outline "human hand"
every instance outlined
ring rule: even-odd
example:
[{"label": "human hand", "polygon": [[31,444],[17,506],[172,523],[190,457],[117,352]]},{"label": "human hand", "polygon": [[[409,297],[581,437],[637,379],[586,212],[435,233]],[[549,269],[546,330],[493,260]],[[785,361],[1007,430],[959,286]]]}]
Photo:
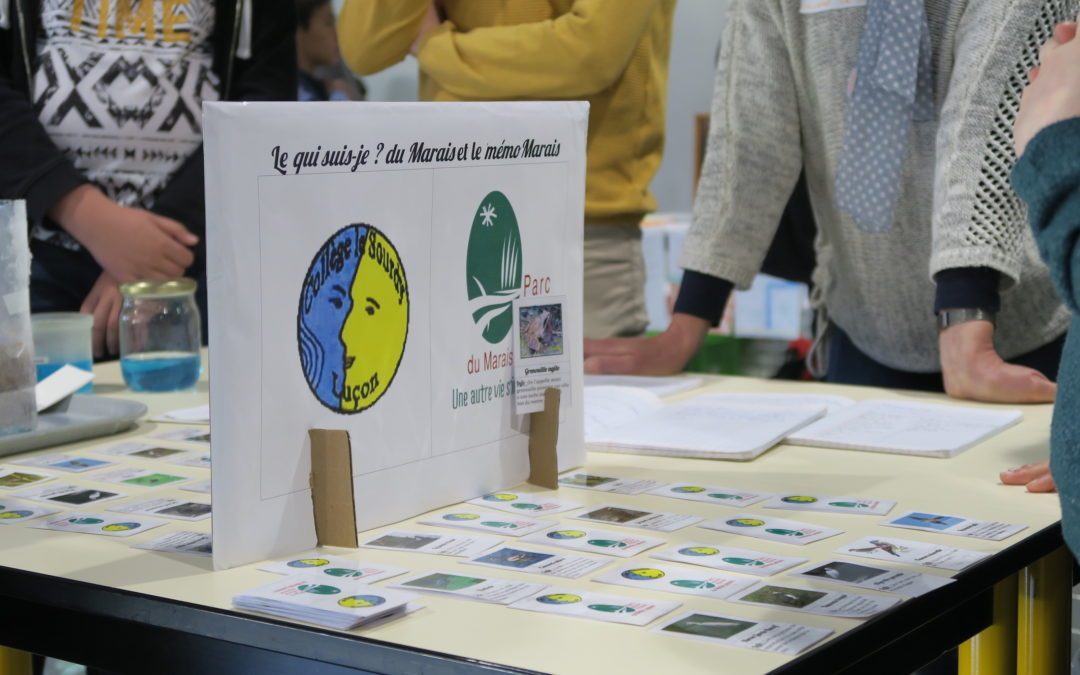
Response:
[{"label": "human hand", "polygon": [[993,343],[993,324],[988,321],[970,321],[952,326],[943,331],[939,338],[942,369],[946,393],[953,398],[1005,403],[1053,403],[1056,393],[1056,384],[1036,370],[1006,363],[996,352]]},{"label": "human hand", "polygon": [[194,255],[189,247],[198,243],[198,238],[177,222],[142,209],[119,206],[91,185],[82,185],[65,196],[50,212],[50,216],[88,249],[98,263],[117,281],[123,283],[144,279],[163,279],[179,277],[194,263]]},{"label": "human hand", "polygon": [[1050,472],[1049,461],[1028,464],[1001,472],[1000,477],[1001,482],[1006,485],[1025,485],[1028,492],[1037,493],[1045,493],[1056,492],[1056,484]]},{"label": "human hand", "polygon": [[95,283],[80,309],[81,313],[93,316],[92,342],[95,359],[119,355],[119,328],[118,324],[122,301],[119,285],[107,272],[103,272]]},{"label": "human hand", "polygon": [[698,349],[709,327],[708,321],[686,314],[675,314],[667,330],[656,336],[631,338],[613,338],[598,340],[584,340],[585,372],[592,374],[622,374],[663,375],[681,372]]},{"label": "human hand", "polygon": [[1080,115],[1080,41],[1075,40],[1077,33],[1077,23],[1062,23],[1056,27],[1052,38],[1043,46],[1040,57],[1040,65],[1030,72],[1030,83],[1023,94],[1020,111],[1014,127],[1014,140],[1017,157],[1022,156],[1030,140],[1043,129],[1053,124]]},{"label": "human hand", "polygon": [[417,36],[414,40],[410,48],[410,53],[416,57],[427,36],[439,27],[441,20],[438,9],[435,2],[429,3],[429,5]]}]

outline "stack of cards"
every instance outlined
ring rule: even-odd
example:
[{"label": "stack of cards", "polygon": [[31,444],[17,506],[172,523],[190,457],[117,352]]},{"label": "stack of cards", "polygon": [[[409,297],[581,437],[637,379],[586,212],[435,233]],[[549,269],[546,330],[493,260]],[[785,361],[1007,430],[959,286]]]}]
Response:
[{"label": "stack of cards", "polygon": [[346,578],[330,581],[324,576],[302,574],[289,576],[233,597],[233,603],[237,608],[311,623],[342,630],[347,630],[380,619],[405,612],[408,604],[417,598],[414,594],[369,586],[361,580]]}]

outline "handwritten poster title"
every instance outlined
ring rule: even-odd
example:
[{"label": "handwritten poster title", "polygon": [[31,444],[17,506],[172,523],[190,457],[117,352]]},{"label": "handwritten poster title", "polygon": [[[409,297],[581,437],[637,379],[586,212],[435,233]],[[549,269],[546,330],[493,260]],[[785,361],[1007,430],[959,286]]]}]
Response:
[{"label": "handwritten poster title", "polygon": [[554,158],[560,157],[561,145],[557,139],[547,143],[529,137],[519,143],[509,143],[504,140],[497,144],[485,145],[476,142],[448,143],[437,147],[418,140],[405,147],[396,143],[388,148],[382,141],[372,147],[362,144],[357,148],[350,148],[346,143],[340,148],[324,148],[320,145],[313,149],[285,149],[279,144],[270,151],[274,170],[282,175],[292,174],[297,175],[308,169],[345,169],[355,173],[360,167],[390,165],[505,161],[512,160]]}]

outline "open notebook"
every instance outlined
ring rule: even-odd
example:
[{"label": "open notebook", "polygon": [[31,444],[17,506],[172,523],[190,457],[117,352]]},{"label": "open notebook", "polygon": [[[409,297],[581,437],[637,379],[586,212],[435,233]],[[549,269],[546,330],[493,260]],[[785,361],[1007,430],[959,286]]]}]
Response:
[{"label": "open notebook", "polygon": [[799,445],[946,458],[953,456],[1021,421],[1023,414],[1015,410],[993,410],[952,405],[886,400],[865,400],[855,405],[839,410],[791,435],[786,442]]},{"label": "open notebook", "polygon": [[756,397],[743,401],[731,395],[704,395],[674,404],[665,404],[655,394],[635,388],[602,386],[585,388],[585,441],[598,451],[729,460],[751,460],[768,450],[794,431],[822,417],[828,408],[826,403],[801,396],[799,402],[767,400]]}]

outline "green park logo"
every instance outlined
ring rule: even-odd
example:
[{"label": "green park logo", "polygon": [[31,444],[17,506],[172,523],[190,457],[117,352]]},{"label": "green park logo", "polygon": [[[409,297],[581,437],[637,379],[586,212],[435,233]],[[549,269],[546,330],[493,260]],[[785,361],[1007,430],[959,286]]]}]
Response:
[{"label": "green park logo", "polygon": [[485,340],[492,344],[499,344],[506,338],[513,324],[512,302],[520,296],[523,276],[522,244],[516,216],[510,202],[503,193],[494,190],[484,198],[478,207],[471,227],[466,260],[466,280],[470,311],[474,322],[480,329]]}]

